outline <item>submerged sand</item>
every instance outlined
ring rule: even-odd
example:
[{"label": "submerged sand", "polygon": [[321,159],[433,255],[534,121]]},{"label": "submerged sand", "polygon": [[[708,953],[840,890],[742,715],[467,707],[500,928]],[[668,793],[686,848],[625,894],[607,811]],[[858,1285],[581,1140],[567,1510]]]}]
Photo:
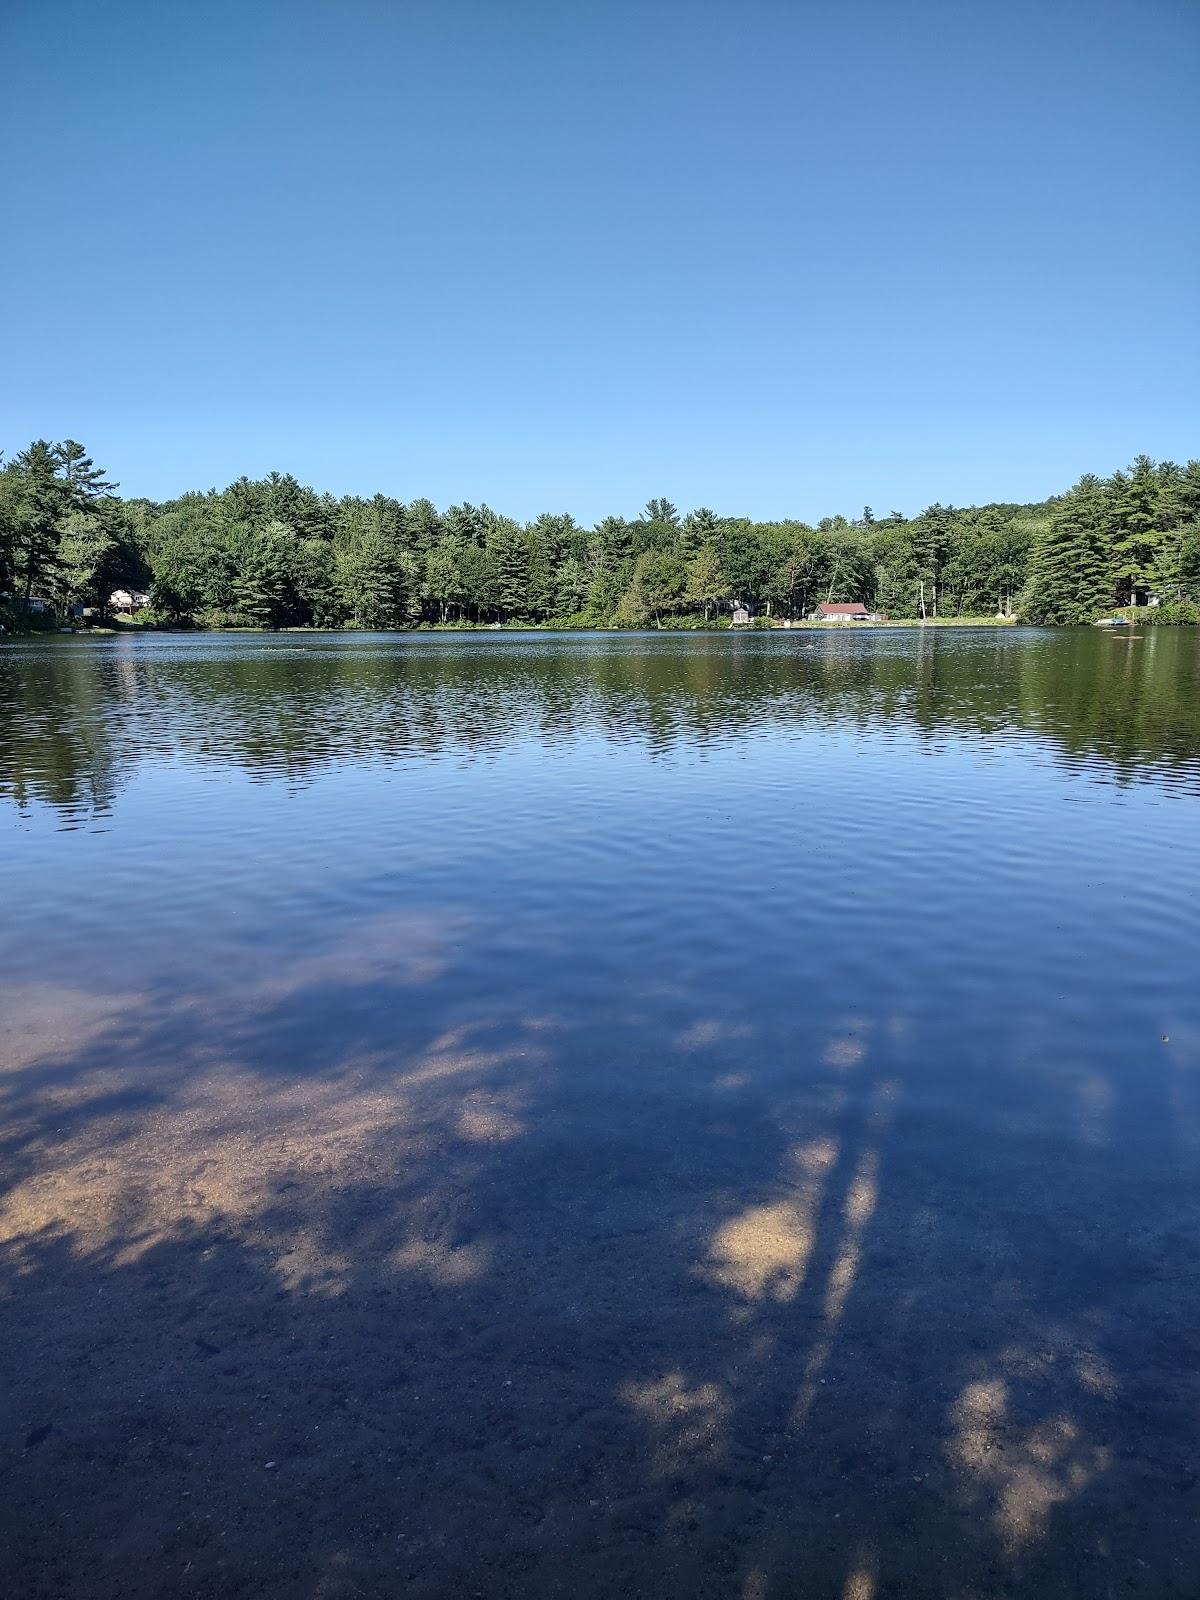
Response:
[{"label": "submerged sand", "polygon": [[0,1214],[4,1395],[0,1593],[25,1600],[224,1596],[681,1596],[795,1597],[1194,1596],[1200,1588],[1195,1146],[1144,1127],[1098,1138],[1104,1090],[1079,1081],[1075,1131],[1051,1137],[1015,1112],[980,1135],[968,1107],[874,1070],[858,1035],[805,1041],[806,1073],[750,1062],[737,1031],[703,1017],[661,1057],[603,1072],[603,1040],[583,1068],[560,1018],[530,1018],[518,1029],[466,1024],[377,1053],[345,1052],[321,1075],[295,1072],[285,1052],[252,1070],[256,1007],[288,1004],[287,986],[216,1022],[195,1000],[150,1019],[125,998],[9,991],[2,1025],[5,1189]]}]

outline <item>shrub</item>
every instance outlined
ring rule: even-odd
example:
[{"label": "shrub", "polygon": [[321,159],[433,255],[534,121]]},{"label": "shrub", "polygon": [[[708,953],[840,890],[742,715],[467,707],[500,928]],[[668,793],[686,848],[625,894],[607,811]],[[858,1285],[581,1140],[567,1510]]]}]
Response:
[{"label": "shrub", "polygon": [[1179,600],[1162,603],[1155,607],[1138,608],[1132,615],[1140,623],[1171,626],[1184,625],[1200,625],[1200,605],[1188,600]]}]

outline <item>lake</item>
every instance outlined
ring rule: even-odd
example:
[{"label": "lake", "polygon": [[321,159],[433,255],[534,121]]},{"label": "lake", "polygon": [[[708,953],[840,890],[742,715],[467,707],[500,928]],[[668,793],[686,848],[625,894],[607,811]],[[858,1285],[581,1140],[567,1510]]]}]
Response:
[{"label": "lake", "polygon": [[1196,1595],[1200,1584],[1200,640],[1196,632],[990,629],[720,634],[223,635],[29,639],[0,647],[0,1333],[4,1365],[0,1588],[13,1596],[735,1596],[742,1600]]}]

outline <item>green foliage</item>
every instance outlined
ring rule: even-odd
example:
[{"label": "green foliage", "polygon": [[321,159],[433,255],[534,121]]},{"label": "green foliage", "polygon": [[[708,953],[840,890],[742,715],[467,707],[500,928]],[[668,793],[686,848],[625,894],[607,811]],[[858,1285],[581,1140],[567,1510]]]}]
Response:
[{"label": "green foliage", "polygon": [[8,471],[11,493],[6,497],[12,529],[12,591],[27,605],[34,593],[55,587],[59,566],[58,550],[61,522],[72,510],[81,509],[82,500],[74,500],[60,474],[60,458],[48,441],[36,440],[15,459]]},{"label": "green foliage", "polygon": [[290,624],[297,612],[293,582],[296,540],[289,525],[274,519],[263,528],[247,530],[239,542],[237,574],[234,584],[235,610],[246,625],[275,629]]},{"label": "green foliage", "polygon": [[83,604],[102,614],[114,588],[151,589],[155,617],[174,625],[364,627],[539,625],[692,627],[726,625],[732,602],[747,604],[757,625],[810,616],[819,601],[860,601],[899,620],[1010,616],[1016,603],[1030,620],[1081,624],[1120,604],[1139,603],[1147,621],[1187,620],[1200,600],[1200,461],[1156,464],[1144,456],[1108,479],[1085,478],[1064,496],[1041,505],[931,506],[913,518],[864,510],[857,520],[755,522],[700,507],[684,514],[664,497],[648,501],[640,518],[607,517],[588,530],[563,513],[547,513],[524,525],[467,501],[440,512],[429,500],[323,495],[280,472],[170,501],[122,500],[79,443],[69,440],[57,445],[41,440],[0,466],[0,592],[14,615],[36,596],[56,615]]},{"label": "green foliage", "polygon": [[439,622],[449,621],[451,612],[461,607],[465,596],[465,584],[461,555],[463,548],[462,541],[451,534],[443,536],[427,553],[425,565],[425,580],[422,590],[423,597],[437,608]]},{"label": "green foliage", "polygon": [[1059,502],[1034,544],[1029,563],[1028,582],[1022,610],[1029,620],[1045,623],[1076,624],[1092,622],[1113,600],[1114,562],[1106,546],[1105,533],[1106,504],[1104,487],[1097,478],[1087,476]]},{"label": "green foliage", "polygon": [[203,612],[228,608],[233,600],[234,566],[231,553],[215,528],[192,524],[181,526],[168,535],[153,561],[154,572],[152,596],[155,609],[179,622],[194,618]]},{"label": "green foliage", "polygon": [[373,533],[340,555],[337,564],[337,587],[345,620],[357,627],[372,629],[394,629],[407,623],[411,571],[402,551],[393,540],[380,533]]},{"label": "green foliage", "polygon": [[684,601],[702,608],[705,621],[709,620],[712,609],[729,596],[730,586],[721,563],[719,552],[715,543],[710,540],[701,545],[687,566]]},{"label": "green foliage", "polygon": [[645,603],[655,621],[679,609],[683,601],[687,580],[687,569],[680,555],[668,550],[652,550],[644,553],[638,560],[636,574],[640,579]]},{"label": "green foliage", "polygon": [[492,570],[491,599],[502,620],[526,620],[530,570],[530,550],[519,526],[508,519],[497,517],[489,533],[487,546]]},{"label": "green foliage", "polygon": [[1159,591],[1164,600],[1187,601],[1200,601],[1200,520],[1173,526],[1164,532],[1158,553]]},{"label": "green foliage", "polygon": [[314,627],[323,628],[338,626],[342,619],[342,608],[337,585],[336,562],[331,544],[318,536],[299,540],[294,551],[293,579],[299,614],[306,617]]},{"label": "green foliage", "polygon": [[1157,578],[1157,558],[1161,535],[1158,517],[1156,472],[1149,457],[1142,455],[1137,458],[1129,475],[1118,473],[1110,480],[1108,488],[1108,516],[1112,539],[1113,569],[1120,604],[1129,603],[1136,597],[1140,599],[1155,586]]},{"label": "green foliage", "polygon": [[678,526],[679,520],[679,514],[675,505],[666,498],[653,498],[647,502],[644,513],[644,518],[647,523],[660,525],[671,528]]},{"label": "green foliage", "polygon": [[1166,601],[1155,607],[1147,607],[1137,613],[1137,622],[1161,626],[1195,625],[1200,623],[1200,603],[1188,600]]},{"label": "green foliage", "polygon": [[620,598],[612,615],[612,620],[615,626],[623,628],[643,628],[652,620],[640,573],[635,572]]},{"label": "green foliage", "polygon": [[745,519],[725,519],[719,524],[717,543],[721,565],[735,600],[749,603],[766,594],[771,578],[771,562],[766,543],[758,534],[754,524]]},{"label": "green foliage", "polygon": [[120,547],[110,521],[96,511],[74,507],[61,519],[56,561],[54,592],[61,611],[76,606],[101,606],[104,597],[114,586],[117,568],[114,559]]}]

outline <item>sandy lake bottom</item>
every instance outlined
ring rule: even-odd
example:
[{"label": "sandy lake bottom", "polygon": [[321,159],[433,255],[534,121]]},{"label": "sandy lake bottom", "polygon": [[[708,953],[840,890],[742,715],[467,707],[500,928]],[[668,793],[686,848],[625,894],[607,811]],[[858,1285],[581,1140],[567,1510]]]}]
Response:
[{"label": "sandy lake bottom", "polygon": [[1164,630],[1134,653],[1092,631],[962,630],[945,637],[415,637],[54,639],[0,649],[0,1371],[0,1593],[26,1600],[147,1600],[151,1597],[615,1596],[797,1600],[1194,1597],[1200,1589],[1200,641]]}]

